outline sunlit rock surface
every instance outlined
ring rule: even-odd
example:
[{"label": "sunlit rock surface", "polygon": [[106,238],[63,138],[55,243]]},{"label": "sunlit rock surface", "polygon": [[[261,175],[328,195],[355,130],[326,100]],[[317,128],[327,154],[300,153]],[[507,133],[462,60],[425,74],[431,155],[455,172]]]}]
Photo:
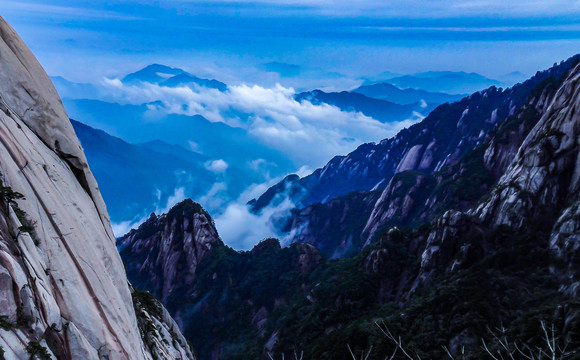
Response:
[{"label": "sunlit rock surface", "polygon": [[[137,306],[138,316],[123,265],[118,254],[106,209],[95,180],[90,171],[83,152],[57,93],[45,72],[30,51],[10,26],[0,17],[0,168],[3,183],[0,218],[0,312],[3,327],[0,331],[0,343],[7,359],[29,359],[31,345],[61,359],[181,359],[194,358],[191,351],[170,318],[164,313],[155,319],[156,330],[148,330],[138,326],[138,317],[156,317]],[[9,190],[25,195],[23,199],[14,198]]]}]

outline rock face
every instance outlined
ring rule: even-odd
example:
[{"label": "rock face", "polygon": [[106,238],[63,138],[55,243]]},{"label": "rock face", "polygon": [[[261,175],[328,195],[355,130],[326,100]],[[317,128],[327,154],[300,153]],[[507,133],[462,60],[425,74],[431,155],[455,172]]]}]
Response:
[{"label": "rock face", "polygon": [[[461,268],[467,257],[472,262],[482,256],[484,247],[494,247],[489,243],[507,234],[514,237],[527,236],[548,244],[552,253],[564,261],[569,270],[562,281],[562,289],[567,289],[572,296],[577,296],[580,234],[578,224],[578,210],[580,167],[580,92],[580,65],[576,65],[570,72],[555,94],[545,105],[543,115],[527,136],[503,175],[489,193],[473,207],[464,212],[450,210],[439,218],[425,245],[422,257],[420,277],[423,282],[432,269],[445,268],[451,272]],[[495,239],[491,236],[466,236],[474,232],[484,234],[495,234]]]},{"label": "rock face", "polygon": [[118,241],[118,245],[122,257],[126,265],[128,275],[135,286],[144,288],[152,292],[162,299],[167,299],[174,292],[191,287],[194,281],[197,267],[211,252],[215,246],[223,246],[211,217],[200,205],[190,200],[185,200],[171,209],[168,213],[160,216],[153,215],[137,229],[130,232]]},{"label": "rock face", "polygon": [[[272,314],[276,309],[285,305],[296,292],[295,284],[316,270],[323,260],[316,246],[308,244],[295,244],[283,249],[277,239],[265,239],[249,251],[238,252],[224,245],[216,230],[211,217],[200,205],[188,199],[176,205],[166,214],[158,216],[153,215],[137,229],[130,232],[118,241],[121,256],[126,265],[129,279],[139,288],[152,292],[160,298],[194,346],[202,359],[220,359],[224,356],[230,356],[232,351],[242,358],[258,359],[266,355],[262,350],[251,349],[244,342],[253,339],[264,342],[273,335],[266,326]],[[245,330],[241,333],[238,326]]]},{"label": "rock face", "polygon": [[[255,212],[288,196],[298,205],[283,230],[290,241],[308,242],[317,246],[328,256],[339,254],[346,243],[355,254],[363,245],[376,240],[378,235],[391,225],[415,225],[429,221],[451,206],[466,210],[496,183],[503,174],[532,128],[546,111],[567,73],[578,61],[580,57],[576,56],[536,75],[527,81],[504,91],[494,87],[474,94],[454,103],[440,105],[423,121],[378,144],[364,144],[348,156],[335,157],[323,168],[304,178],[290,176],[270,189],[259,198],[249,204]],[[341,201],[344,213],[355,206],[364,214],[353,214],[344,217],[345,223],[332,225],[336,228],[349,228],[341,237],[326,231],[330,222],[324,214],[341,212],[336,203]],[[363,209],[356,201],[368,192],[381,194],[372,196],[376,199],[374,204],[366,203]],[[346,197],[353,199],[352,203],[345,201]]]},{"label": "rock face", "polygon": [[[193,358],[193,354],[168,316],[156,317],[135,303],[119,256],[105,206],[76,136],[56,91],[42,67],[10,26],[0,17],[0,169],[2,176],[0,227],[0,315],[3,326],[0,330],[0,344],[7,359],[28,359],[34,352],[51,354],[54,359],[112,359]],[[154,331],[139,327],[135,305],[140,315],[155,318],[158,326]],[[163,341],[163,331],[175,333],[174,339],[182,339],[182,344]]]}]

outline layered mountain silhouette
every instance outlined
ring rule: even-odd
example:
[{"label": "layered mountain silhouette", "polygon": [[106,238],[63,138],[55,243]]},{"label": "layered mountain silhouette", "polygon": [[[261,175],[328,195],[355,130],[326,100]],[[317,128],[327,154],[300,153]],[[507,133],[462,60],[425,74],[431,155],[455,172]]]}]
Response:
[{"label": "layered mountain silhouette", "polygon": [[[578,349],[578,233],[579,156],[580,56],[575,56],[510,89],[489,88],[451,104],[440,105],[422,122],[379,144],[365,144],[346,157],[338,157],[308,177],[289,176],[251,204],[257,212],[284,194],[305,206],[293,212],[289,224],[293,242],[284,248],[277,239],[264,239],[250,251],[238,252],[223,244],[208,212],[189,199],[177,205],[166,215],[154,216],[118,241],[131,280],[160,297],[204,359],[266,358],[304,352],[304,357],[320,359],[351,359],[351,352],[368,354],[368,359],[382,359],[392,353],[395,345],[382,334],[385,329],[420,358],[443,358],[448,355],[487,359],[482,339],[492,353],[502,352],[504,340],[521,347],[548,350],[541,324],[553,324],[555,343]],[[504,330],[501,344],[490,330],[501,326]]]}]

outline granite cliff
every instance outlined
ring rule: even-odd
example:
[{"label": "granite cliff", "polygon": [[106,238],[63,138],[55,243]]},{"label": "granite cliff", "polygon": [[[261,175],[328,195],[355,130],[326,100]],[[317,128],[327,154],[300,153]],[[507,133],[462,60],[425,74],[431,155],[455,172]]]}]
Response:
[{"label": "granite cliff", "polygon": [[170,316],[155,300],[132,288],[128,282],[115,242],[106,208],[80,145],[59,97],[50,80],[34,56],[11,27],[0,17],[0,169],[1,175],[0,208],[0,347],[2,356],[7,359],[194,359],[193,353]]}]

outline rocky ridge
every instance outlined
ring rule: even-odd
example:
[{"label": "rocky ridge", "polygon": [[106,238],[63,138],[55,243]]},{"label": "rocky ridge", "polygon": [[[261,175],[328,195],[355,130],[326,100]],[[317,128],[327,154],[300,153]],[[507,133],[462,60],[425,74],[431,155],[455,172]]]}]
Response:
[{"label": "rocky ridge", "polygon": [[195,280],[196,270],[198,266],[212,251],[217,246],[223,246],[211,217],[200,205],[190,200],[186,200],[174,207],[168,213],[158,216],[154,214],[136,230],[132,230],[118,241],[119,250],[124,260],[128,275],[134,285],[152,292],[162,299],[168,298],[172,292],[177,292],[183,288],[190,288]]},{"label": "rocky ridge", "polygon": [[[364,245],[376,240],[377,236],[389,226],[415,225],[431,220],[452,205],[465,211],[497,182],[513,158],[529,132],[546,110],[567,73],[578,60],[577,56],[542,72],[538,72],[533,78],[508,90],[492,88],[472,95],[456,103],[440,105],[424,121],[377,145],[366,144],[347,156],[336,158],[323,168],[304,178],[288,177],[249,205],[256,211],[287,196],[298,204],[282,230],[288,241],[306,242],[327,248],[326,256],[355,254]],[[365,205],[345,204],[342,209],[346,212],[356,206],[358,211],[345,216],[347,223],[337,225],[350,230],[338,238],[323,234],[328,223],[323,215],[335,211],[337,201],[345,202],[345,198],[358,199],[369,191]],[[356,192],[361,194],[335,195],[339,193]],[[370,178],[377,183],[369,183]]]},{"label": "rocky ridge", "polygon": [[[254,338],[263,339],[266,334],[266,323],[273,310],[271,305],[282,307],[289,299],[288,291],[294,288],[294,280],[307,276],[323,261],[317,249],[310,244],[295,244],[287,248],[282,248],[277,239],[264,239],[250,251],[238,252],[223,244],[216,230],[211,217],[199,204],[187,199],[173,207],[168,213],[159,216],[153,215],[138,228],[119,239],[118,246],[129,276],[133,284],[154,294],[159,297],[203,358],[219,359],[231,351],[231,343],[237,342],[236,338],[241,337],[249,341]],[[261,351],[245,347],[234,350],[245,358],[259,358],[266,355]],[[234,319],[245,328],[243,333],[228,331]]]},{"label": "rocky ridge", "polygon": [[[376,228],[376,239],[350,258],[331,260],[321,257],[314,246],[302,243],[283,248],[273,239],[264,240],[250,252],[236,252],[216,242],[211,251],[196,266],[192,287],[171,295],[181,302],[164,299],[171,314],[177,314],[188,338],[200,344],[200,359],[235,359],[248,354],[256,358],[302,350],[311,359],[348,359],[347,344],[357,353],[374,347],[369,359],[381,359],[391,351],[374,324],[381,318],[424,358],[444,358],[443,344],[456,356],[464,346],[469,358],[483,358],[481,338],[491,337],[487,329],[502,325],[525,344],[540,345],[539,320],[549,321],[572,347],[579,346],[578,272],[580,228],[578,191],[580,144],[579,91],[580,65],[569,62],[566,70],[558,69],[527,91],[523,104],[457,160],[431,174],[412,170],[398,172],[382,191],[356,192],[305,208],[307,218],[317,217],[332,237],[355,233],[362,228],[348,229],[346,220],[383,199],[383,205],[371,219],[394,219],[387,231]],[[409,227],[397,226],[409,218],[421,218],[418,208],[433,217]],[[156,237],[131,234],[132,242]],[[146,227],[137,231],[147,234]]]}]

